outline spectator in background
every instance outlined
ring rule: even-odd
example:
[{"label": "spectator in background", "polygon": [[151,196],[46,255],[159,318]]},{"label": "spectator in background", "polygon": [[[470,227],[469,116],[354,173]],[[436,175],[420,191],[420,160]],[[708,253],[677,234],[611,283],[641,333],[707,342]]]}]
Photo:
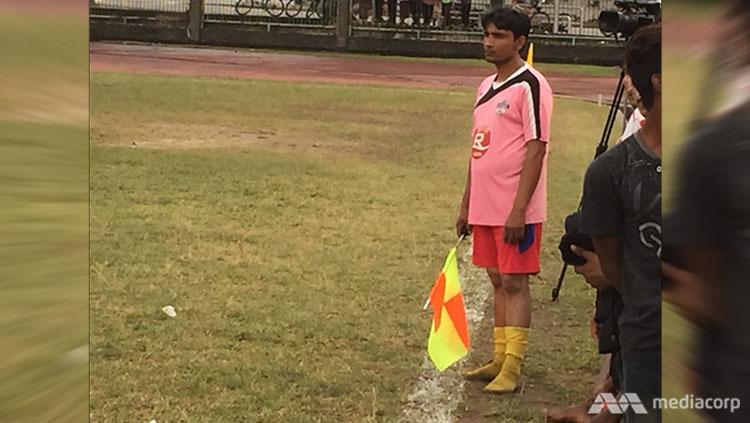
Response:
[{"label": "spectator in background", "polygon": [[453,0],[441,0],[441,4],[442,6],[441,10],[442,20],[442,28],[449,28],[451,25],[451,15],[453,4]]},{"label": "spectator in background", "polygon": [[422,0],[401,0],[400,14],[402,18],[401,22],[405,25],[412,26],[418,26],[421,15]]},{"label": "spectator in background", "polygon": [[471,0],[460,0],[461,4],[460,9],[461,13],[461,17],[463,29],[470,29],[470,18],[471,4]]},{"label": "spectator in background", "polygon": [[[395,25],[396,21],[397,7],[397,0],[387,0],[388,17],[388,21],[389,25]],[[384,0],[375,0],[375,22],[380,25],[383,21],[383,15],[382,17],[383,10]]]},{"label": "spectator in background", "polygon": [[421,9],[421,16],[422,20],[421,21],[422,25],[427,26],[431,26],[433,22],[434,8],[434,2],[440,0],[422,0]]},{"label": "spectator in background", "polygon": [[398,0],[387,0],[388,18],[388,23],[392,26],[396,24],[398,5]]},{"label": "spectator in background", "polygon": [[352,4],[352,14],[356,20],[361,21],[371,22],[370,12],[371,2],[370,0],[354,0]]}]

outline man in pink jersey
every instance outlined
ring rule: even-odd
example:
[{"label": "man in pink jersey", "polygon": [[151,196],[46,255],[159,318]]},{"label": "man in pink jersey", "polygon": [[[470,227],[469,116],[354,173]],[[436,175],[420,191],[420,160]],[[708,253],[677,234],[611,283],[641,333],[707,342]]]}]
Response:
[{"label": "man in pink jersey", "polygon": [[466,374],[468,379],[490,381],[484,390],[493,393],[513,392],[518,386],[522,361],[525,355],[531,318],[531,301],[528,276],[540,272],[540,252],[542,225],[546,218],[546,160],[553,100],[551,90],[545,78],[521,58],[520,53],[526,43],[530,28],[529,17],[508,7],[495,6],[482,17],[485,59],[496,66],[497,73],[485,79],[479,86],[473,116],[473,141],[467,181],[456,224],[459,234],[473,232],[473,263],[486,269],[494,289],[494,354],[491,362]]}]

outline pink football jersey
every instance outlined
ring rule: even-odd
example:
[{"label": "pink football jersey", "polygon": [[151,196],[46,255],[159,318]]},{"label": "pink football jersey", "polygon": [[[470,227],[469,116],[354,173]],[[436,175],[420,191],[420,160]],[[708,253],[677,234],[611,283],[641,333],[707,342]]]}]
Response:
[{"label": "pink football jersey", "polygon": [[[469,210],[469,223],[473,225],[504,226],[513,206],[520,179],[528,141],[539,140],[546,143],[550,142],[550,124],[553,105],[553,94],[547,82],[539,72],[527,64],[504,81],[495,83],[496,74],[486,78],[479,86],[473,117],[470,203]],[[546,220],[546,198],[547,160],[545,156],[540,179],[527,207],[526,223],[539,223]]]}]

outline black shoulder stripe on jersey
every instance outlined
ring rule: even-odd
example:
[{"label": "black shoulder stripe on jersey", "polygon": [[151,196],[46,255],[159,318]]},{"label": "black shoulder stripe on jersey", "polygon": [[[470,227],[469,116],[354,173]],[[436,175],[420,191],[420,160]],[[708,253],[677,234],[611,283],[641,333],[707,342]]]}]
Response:
[{"label": "black shoulder stripe on jersey", "polygon": [[496,89],[490,88],[475,105],[476,108],[489,101],[497,94],[514,85],[519,83],[526,82],[530,87],[532,95],[534,118],[536,126],[536,133],[535,135],[538,140],[541,136],[540,97],[540,84],[537,77],[528,69],[517,76],[506,82]]}]

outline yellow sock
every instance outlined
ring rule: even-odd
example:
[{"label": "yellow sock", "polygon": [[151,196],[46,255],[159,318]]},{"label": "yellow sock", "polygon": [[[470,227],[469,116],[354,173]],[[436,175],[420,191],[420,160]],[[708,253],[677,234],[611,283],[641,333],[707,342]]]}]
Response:
[{"label": "yellow sock", "polygon": [[494,349],[492,361],[476,369],[466,372],[465,375],[468,379],[472,380],[491,381],[499,374],[502,368],[506,353],[506,332],[504,327],[494,327],[493,331]]},{"label": "yellow sock", "polygon": [[517,327],[505,327],[506,340],[507,344],[505,358],[500,372],[494,380],[485,387],[485,391],[495,393],[503,393],[512,392],[517,388],[521,372],[521,365],[525,356],[525,352],[527,347],[529,328]]},{"label": "yellow sock", "polygon": [[493,327],[494,352],[493,357],[495,361],[502,363],[504,360],[506,352],[506,343],[507,345],[505,327]]}]

